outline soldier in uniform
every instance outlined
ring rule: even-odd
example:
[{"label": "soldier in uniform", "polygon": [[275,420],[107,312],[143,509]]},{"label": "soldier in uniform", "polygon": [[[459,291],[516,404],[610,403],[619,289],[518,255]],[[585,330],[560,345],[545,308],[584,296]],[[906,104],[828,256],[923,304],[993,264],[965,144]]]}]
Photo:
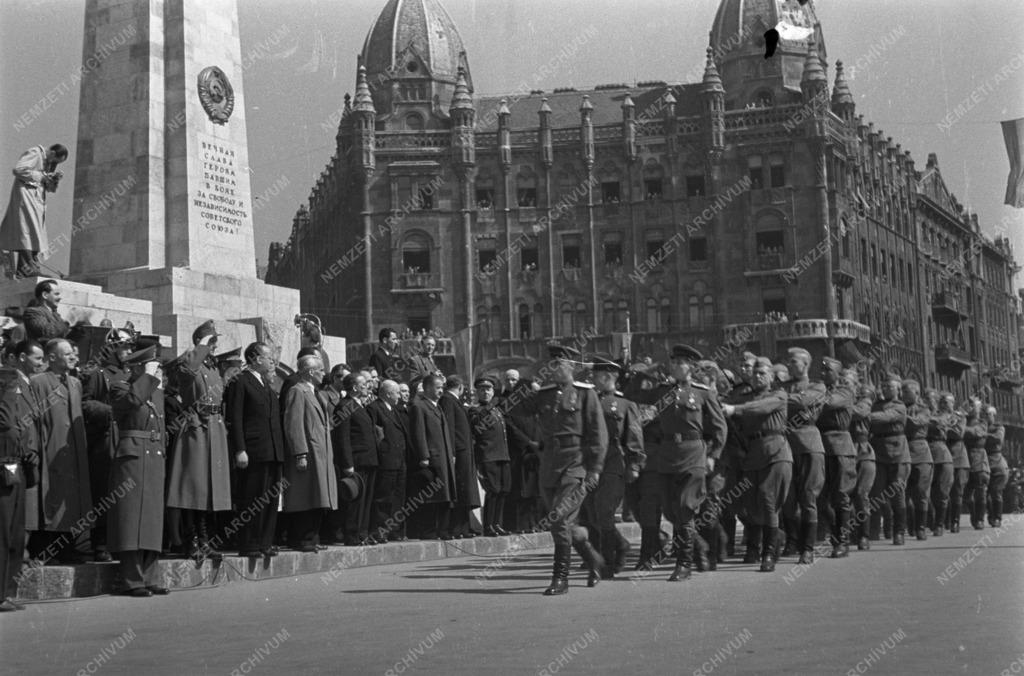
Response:
[{"label": "soldier in uniform", "polygon": [[[862,551],[870,549],[870,539],[869,535],[872,504],[870,498],[876,477],[877,469],[874,450],[870,443],[870,414],[875,398],[875,391],[871,384],[857,384],[857,397],[852,411],[850,428],[851,438],[856,450],[856,481],[852,498],[854,512],[852,523],[858,536],[857,548]],[[851,374],[850,381],[852,386],[856,384]]]},{"label": "soldier in uniform", "polygon": [[871,497],[890,505],[893,517],[892,536],[894,545],[903,545],[906,526],[905,486],[910,472],[910,457],[905,430],[907,413],[905,404],[899,399],[902,378],[891,373],[881,383],[880,397],[873,405],[869,418],[871,442],[876,458],[876,478]]},{"label": "soldier in uniform", "polygon": [[964,439],[966,424],[966,414],[956,407],[954,394],[945,391],[940,398],[940,410],[949,415],[949,426],[946,440],[952,457],[953,475],[953,481],[950,493],[950,501],[946,519],[946,527],[950,533],[958,533],[960,529],[960,519],[964,494],[969,478],[970,464]]},{"label": "soldier in uniform", "polygon": [[[735,496],[735,489],[744,479],[742,469],[746,454],[744,437],[740,428],[740,421],[734,417],[727,418],[728,432],[726,443],[716,469],[725,479],[723,493],[728,496]],[[734,498],[726,505],[721,517],[721,522],[725,531],[727,540],[727,552],[730,556],[735,554],[736,523],[739,518],[744,524],[744,532],[749,535],[749,516],[746,507],[750,502],[752,494],[748,489],[744,494]],[[743,352],[740,368],[740,381],[734,385],[724,398],[724,403],[735,405],[745,403],[755,398],[754,373],[757,360],[757,356],[750,352]],[[755,541],[748,537],[744,562],[750,564],[757,563],[760,559],[760,540]]]},{"label": "soldier in uniform", "polygon": [[[591,572],[601,570],[605,565],[601,556],[588,541],[586,529],[577,524],[578,515],[587,491],[596,488],[603,468],[608,441],[607,429],[599,400],[591,385],[574,381],[574,363],[578,363],[581,354],[571,347],[554,345],[549,347],[550,362],[541,368],[539,373],[548,373],[552,382],[515,406],[514,412],[538,415],[543,445],[539,470],[541,491],[548,511],[544,518],[552,534],[555,546],[553,576],[545,596],[567,594],[572,547],[576,548]],[[590,575],[588,584],[596,584],[597,577]]]},{"label": "soldier in uniform", "polygon": [[947,444],[948,431],[953,422],[951,412],[941,410],[940,395],[935,389],[927,389],[926,398],[931,414],[929,418],[927,440],[933,463],[933,475],[931,487],[931,497],[930,526],[934,537],[943,535],[945,519],[949,503],[949,495],[953,480],[953,459]]},{"label": "soldier in uniform", "polygon": [[970,470],[966,497],[970,507],[972,525],[977,531],[984,528],[986,500],[990,475],[986,450],[988,431],[988,423],[982,416],[983,405],[979,397],[973,396],[969,400],[968,416],[965,424],[964,441],[967,448]]},{"label": "soldier in uniform", "polygon": [[784,386],[787,397],[787,438],[793,454],[793,482],[784,508],[787,524],[786,556],[794,546],[799,553],[799,564],[812,564],[817,535],[817,501],[825,482],[825,449],[816,423],[827,395],[825,386],[819,382],[811,382],[808,376],[811,359],[810,353],[801,348],[789,348],[787,366],[790,379]]},{"label": "soldier in uniform", "polygon": [[658,410],[653,424],[659,428],[660,442],[647,447],[647,470],[640,476],[640,502],[636,516],[642,530],[641,565],[652,566],[651,558],[657,550],[660,517],[659,510],[664,512],[675,528],[676,565],[668,581],[688,580],[694,563],[695,516],[706,496],[706,474],[713,469],[726,440],[727,426],[718,401],[706,387],[690,381],[692,365],[703,357],[698,350],[686,345],[674,345],[670,354],[670,381],[647,390],[637,386],[639,380],[632,381],[626,396],[637,403],[657,406]]},{"label": "soldier in uniform", "polygon": [[821,363],[825,397],[817,422],[825,452],[825,484],[824,499],[826,511],[831,512],[831,558],[843,558],[848,556],[851,512],[851,496],[857,480],[856,459],[857,451],[850,433],[855,402],[853,389],[841,376],[842,363],[826,356]]},{"label": "soldier in uniform", "polygon": [[142,597],[168,593],[167,588],[158,583],[156,563],[162,546],[165,467],[165,430],[161,366],[157,355],[159,346],[153,345],[130,354],[124,363],[132,370],[129,380],[111,384],[112,415],[118,429],[118,441],[112,465],[109,486],[114,487],[127,486],[125,496],[115,502],[108,514],[108,547],[119,556],[121,573],[126,584],[123,594]]},{"label": "soldier in uniform", "polygon": [[501,525],[505,501],[511,489],[512,478],[508,442],[508,432],[505,417],[495,397],[498,382],[488,377],[480,377],[473,382],[480,404],[469,411],[475,460],[485,494],[481,520],[484,536],[500,536],[510,534]]},{"label": "soldier in uniform", "polygon": [[775,373],[770,359],[759,357],[755,362],[753,399],[743,404],[724,404],[721,409],[726,416],[738,419],[747,451],[743,467],[744,474],[757,488],[756,496],[750,501],[750,530],[747,543],[761,541],[761,572],[774,572],[777,559],[777,541],[779,526],[779,515],[792,478],[793,457],[786,435],[786,419],[788,396],[785,392],[773,388]]},{"label": "soldier in uniform", "polygon": [[624,498],[626,484],[636,481],[645,463],[645,456],[639,410],[636,404],[626,399],[616,388],[622,367],[615,362],[601,357],[593,357],[593,377],[608,431],[608,445],[603,469],[597,488],[588,495],[583,506],[584,521],[590,533],[590,541],[605,560],[605,568],[599,573],[606,579],[612,579],[623,567],[630,547],[629,542],[615,527],[615,511]]},{"label": "soldier in uniform", "polygon": [[927,539],[927,517],[933,473],[933,460],[927,439],[930,422],[931,413],[926,404],[920,401],[920,385],[917,381],[909,379],[902,382],[902,400],[907,408],[905,432],[907,438],[911,465],[908,483],[910,490],[907,498],[908,522],[912,522],[912,529],[917,539],[922,541]]},{"label": "soldier in uniform", "polygon": [[199,326],[192,334],[193,346],[178,359],[173,381],[181,400],[182,414],[168,424],[169,432],[175,436],[168,460],[167,507],[180,509],[185,529],[186,557],[201,552],[216,556],[218,552],[209,545],[213,512],[231,510],[230,454],[226,427],[222,411],[223,383],[213,355],[218,339],[214,324],[211,319]]},{"label": "soldier in uniform", "polygon": [[1003,495],[1009,476],[1009,471],[1007,463],[1002,453],[1003,446],[1005,439],[1005,427],[996,422],[996,407],[988,406],[984,409],[985,419],[988,424],[988,432],[986,440],[986,449],[990,470],[990,479],[988,491],[989,523],[992,527],[999,528],[1001,524],[1001,516],[1003,512]]}]

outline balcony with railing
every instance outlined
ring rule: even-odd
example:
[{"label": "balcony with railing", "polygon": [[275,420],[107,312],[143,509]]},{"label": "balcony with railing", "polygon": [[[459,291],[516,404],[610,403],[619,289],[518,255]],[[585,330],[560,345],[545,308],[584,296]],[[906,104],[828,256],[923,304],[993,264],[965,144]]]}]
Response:
[{"label": "balcony with railing", "polygon": [[427,272],[419,272],[407,271],[398,275],[398,286],[391,289],[392,293],[432,293],[443,292],[438,275]]},{"label": "balcony with railing", "polygon": [[734,342],[745,336],[747,340],[763,340],[769,337],[777,341],[792,341],[836,339],[841,340],[854,340],[867,345],[871,340],[871,330],[869,326],[852,320],[805,319],[793,320],[768,321],[726,325],[723,329],[725,342]]},{"label": "balcony with railing", "polygon": [[957,322],[967,319],[968,315],[961,307],[960,300],[956,295],[948,291],[939,291],[934,294],[932,300],[932,311],[935,319]]},{"label": "balcony with railing", "polygon": [[957,371],[962,371],[973,367],[973,362],[968,351],[957,346],[945,344],[940,344],[935,346],[935,358],[937,367]]}]

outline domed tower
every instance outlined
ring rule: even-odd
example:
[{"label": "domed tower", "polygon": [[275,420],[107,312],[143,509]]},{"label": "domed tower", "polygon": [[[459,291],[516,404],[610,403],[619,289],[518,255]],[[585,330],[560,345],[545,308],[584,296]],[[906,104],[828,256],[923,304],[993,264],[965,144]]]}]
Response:
[{"label": "domed tower", "polygon": [[[802,4],[797,0],[721,0],[711,31],[711,48],[726,94],[726,109],[743,109],[751,104],[763,106],[802,102],[801,84],[810,42],[814,42],[822,67],[827,70],[826,49],[812,0]],[[792,28],[784,33],[800,39],[780,39],[774,55],[765,60],[764,32],[778,26],[781,22]]]},{"label": "domed tower", "polygon": [[472,80],[461,37],[454,23],[438,0],[389,0],[369,31],[361,54],[378,119],[384,119],[388,128],[394,130],[444,129],[461,67],[469,93],[473,92]]}]

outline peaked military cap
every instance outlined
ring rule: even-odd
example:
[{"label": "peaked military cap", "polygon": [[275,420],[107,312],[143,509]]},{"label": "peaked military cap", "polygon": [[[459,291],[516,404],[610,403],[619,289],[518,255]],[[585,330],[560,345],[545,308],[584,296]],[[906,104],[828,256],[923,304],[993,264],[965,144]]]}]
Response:
[{"label": "peaked military cap", "polygon": [[143,365],[149,362],[159,360],[159,345],[151,345],[129,354],[125,360],[125,364],[130,365]]},{"label": "peaked military cap", "polygon": [[592,357],[592,370],[595,372],[612,372],[618,374],[622,373],[622,368],[620,364],[608,358],[597,356]]},{"label": "peaked military cap", "polygon": [[493,378],[488,376],[482,376],[475,379],[473,384],[475,388],[484,387],[490,387],[496,390],[498,389],[497,381]]},{"label": "peaked military cap", "polygon": [[560,358],[570,360],[579,361],[581,357],[581,353],[574,348],[568,346],[558,345],[548,345],[549,358],[556,359]]},{"label": "peaked military cap", "polygon": [[703,355],[696,349],[688,345],[682,344],[676,344],[671,348],[670,357],[674,359],[681,358],[693,361],[698,361],[703,359]]},{"label": "peaked military cap", "polygon": [[215,328],[213,320],[208,320],[196,328],[192,335],[192,339],[193,343],[197,343],[202,340],[202,338],[208,335],[211,335],[215,337],[219,335]]}]

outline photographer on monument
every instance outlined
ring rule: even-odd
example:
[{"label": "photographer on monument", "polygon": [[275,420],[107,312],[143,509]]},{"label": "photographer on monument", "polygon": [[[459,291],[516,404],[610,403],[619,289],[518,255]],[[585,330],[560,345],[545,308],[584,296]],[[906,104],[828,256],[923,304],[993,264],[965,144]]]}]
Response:
[{"label": "photographer on monument", "polygon": [[55,144],[46,149],[42,146],[36,146],[24,152],[13,169],[15,178],[6,212],[0,227],[0,250],[14,252],[14,271],[11,277],[39,275],[39,253],[48,249],[45,227],[45,201],[47,192],[55,192],[64,173],[57,170],[57,166],[68,158],[68,149],[60,144]]}]

